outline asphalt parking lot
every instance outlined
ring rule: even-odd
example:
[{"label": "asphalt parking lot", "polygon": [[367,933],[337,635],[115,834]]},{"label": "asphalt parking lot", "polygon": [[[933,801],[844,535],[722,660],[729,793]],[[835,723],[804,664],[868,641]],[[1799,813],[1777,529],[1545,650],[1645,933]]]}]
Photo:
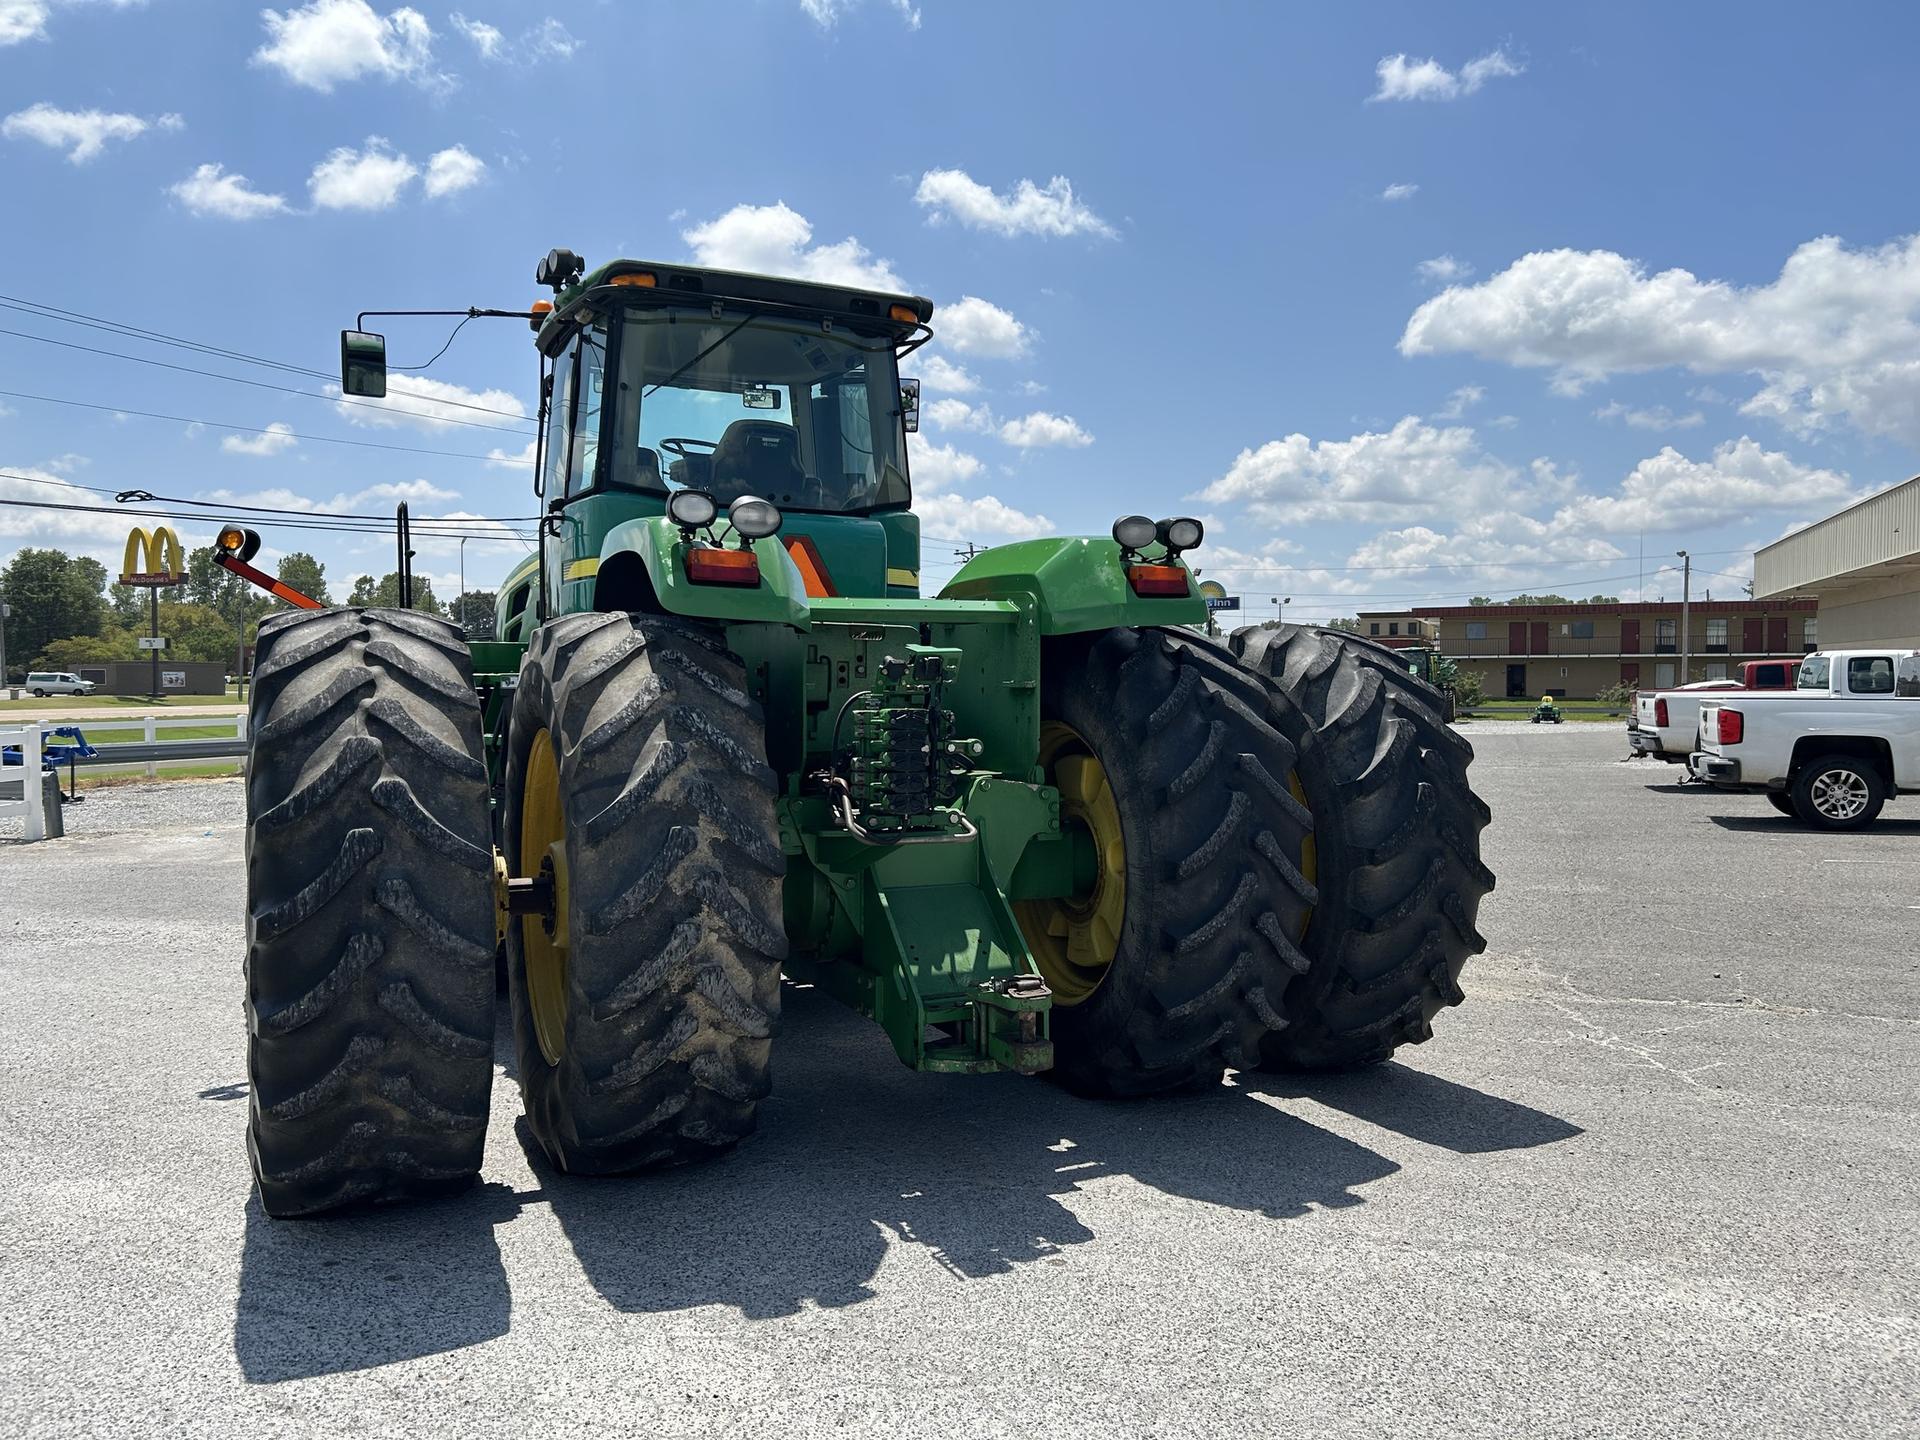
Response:
[{"label": "asphalt parking lot", "polygon": [[234,781],[103,792],[70,816],[67,841],[0,849],[0,1104],[9,1175],[0,1193],[0,1431],[9,1434],[559,1434],[1844,1436],[1920,1433],[1920,800],[1898,801],[1869,832],[1833,837],[1801,831],[1757,799],[1677,787],[1668,768],[1627,762],[1619,727],[1479,724],[1474,778],[1496,814],[1485,847],[1500,884],[1480,916],[1490,943],[1431,1042],[1365,1075],[1296,1081],[1250,1075],[1201,1098],[1127,1106],[1081,1103],[1038,1081],[917,1076],[899,1067],[878,1032],[809,991],[790,992],[773,1097],[752,1143],[707,1169],[636,1181],[570,1181],[528,1158],[512,1082],[498,1080],[483,1185],[448,1203],[318,1223],[269,1223],[249,1195],[241,989],[241,791]]}]

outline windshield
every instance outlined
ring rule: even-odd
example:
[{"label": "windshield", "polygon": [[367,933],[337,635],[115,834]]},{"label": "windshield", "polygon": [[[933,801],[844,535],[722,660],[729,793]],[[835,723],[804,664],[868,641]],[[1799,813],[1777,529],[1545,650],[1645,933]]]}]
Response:
[{"label": "windshield", "polygon": [[1796,689],[1827,690],[1829,686],[1831,661],[1828,657],[1816,654],[1803,658],[1798,671]]},{"label": "windshield", "polygon": [[910,504],[893,341],[740,310],[630,313],[620,327],[615,364],[612,482],[657,492],[681,488],[706,489],[723,505],[750,493],[795,510],[857,512]]}]

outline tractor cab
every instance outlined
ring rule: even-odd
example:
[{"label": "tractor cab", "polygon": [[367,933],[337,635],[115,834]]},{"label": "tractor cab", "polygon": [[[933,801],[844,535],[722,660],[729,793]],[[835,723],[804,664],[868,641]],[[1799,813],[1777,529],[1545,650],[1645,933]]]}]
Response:
[{"label": "tractor cab", "polygon": [[[912,516],[906,435],[917,427],[918,384],[900,380],[898,360],[927,339],[932,306],[927,299],[649,262],[615,261],[586,274],[572,252],[555,251],[539,266],[538,278],[556,292],[552,308],[536,321],[545,413],[536,484],[558,522],[549,541],[548,592],[550,611],[621,608],[639,600],[640,579],[607,550],[608,533],[633,518],[664,515],[677,492],[711,497],[717,535],[751,533],[730,523],[734,507],[756,499],[770,503],[808,595],[885,597],[917,591],[919,530]],[[591,581],[594,599],[568,592]],[[683,514],[701,512],[694,498]]]}]

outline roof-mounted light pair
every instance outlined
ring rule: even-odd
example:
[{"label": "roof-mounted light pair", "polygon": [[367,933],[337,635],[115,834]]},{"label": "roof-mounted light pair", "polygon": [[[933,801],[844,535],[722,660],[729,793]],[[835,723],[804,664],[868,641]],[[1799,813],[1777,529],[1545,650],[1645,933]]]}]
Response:
[{"label": "roof-mounted light pair", "polygon": [[[1186,568],[1178,563],[1180,552],[1197,547],[1205,536],[1202,521],[1189,517],[1172,517],[1156,522],[1144,516],[1132,515],[1115,520],[1111,533],[1122,552],[1122,559],[1132,591],[1145,598],[1184,598],[1190,594],[1190,576]],[[1142,555],[1147,547],[1157,542],[1164,547],[1164,554],[1151,562]]]}]

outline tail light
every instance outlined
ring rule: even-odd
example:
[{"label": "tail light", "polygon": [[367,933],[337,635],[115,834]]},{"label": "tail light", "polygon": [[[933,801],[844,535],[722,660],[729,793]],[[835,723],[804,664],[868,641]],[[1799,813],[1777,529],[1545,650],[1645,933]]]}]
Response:
[{"label": "tail light", "polygon": [[1654,716],[1656,725],[1660,727],[1665,727],[1669,725],[1669,714],[1667,702],[1664,698],[1655,698]]},{"label": "tail light", "polygon": [[1143,597],[1185,597],[1189,594],[1188,573],[1184,567],[1176,565],[1145,563],[1128,565],[1127,572],[1130,584],[1136,594]]},{"label": "tail light", "polygon": [[757,587],[761,580],[756,556],[752,551],[702,546],[688,549],[685,555],[685,564],[688,580],[695,584]]},{"label": "tail light", "polygon": [[1744,735],[1744,716],[1739,710],[1722,708],[1717,711],[1716,738],[1721,745],[1742,743]]}]

